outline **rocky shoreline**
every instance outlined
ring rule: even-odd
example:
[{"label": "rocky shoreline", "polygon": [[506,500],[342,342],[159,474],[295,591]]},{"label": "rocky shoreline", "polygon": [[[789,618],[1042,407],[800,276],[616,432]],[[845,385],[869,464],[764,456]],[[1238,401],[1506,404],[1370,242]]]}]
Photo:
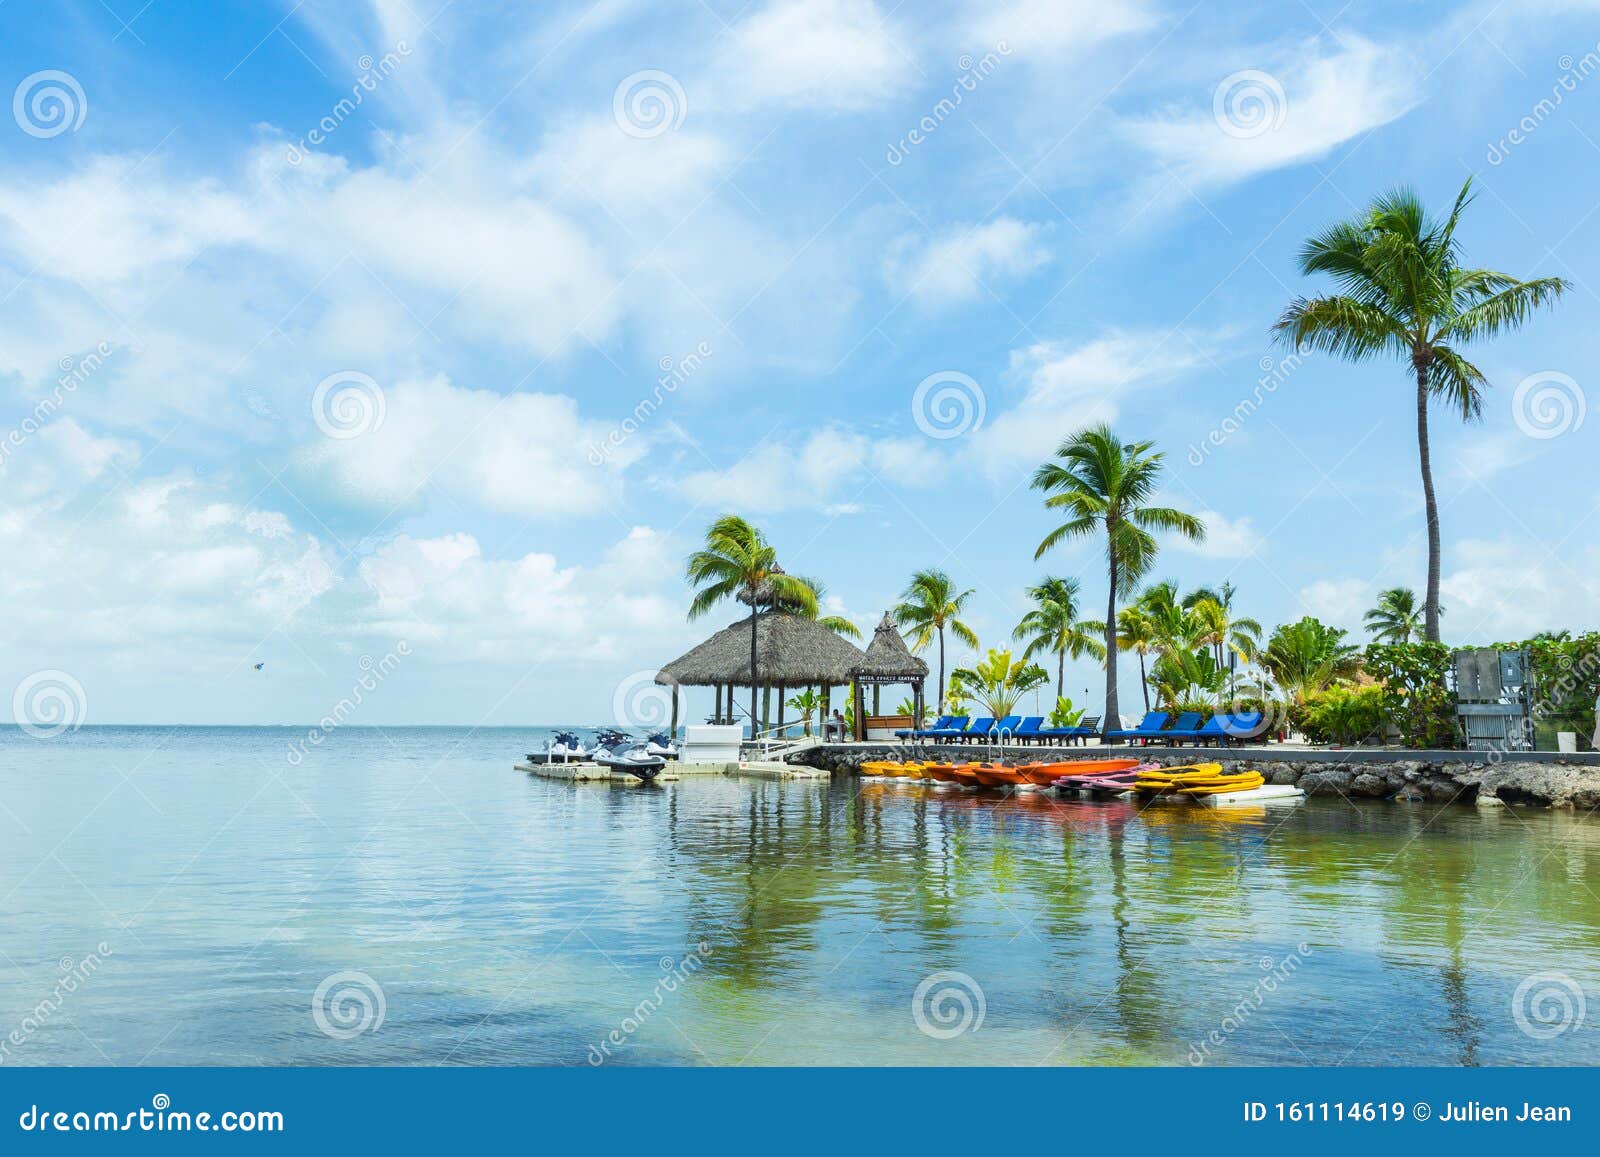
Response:
[{"label": "rocky shoreline", "polygon": [[[1393,752],[1325,751],[1286,748],[1281,759],[1272,750],[1220,751],[1216,750],[1043,748],[1006,752],[995,761],[1005,764],[1132,755],[1166,766],[1202,761],[1247,765],[1261,772],[1269,783],[1298,786],[1309,794],[1355,798],[1543,806],[1588,811],[1600,807],[1600,766],[1556,761],[1518,761],[1512,756],[1475,758],[1451,753],[1445,757],[1423,753]],[[857,774],[863,761],[906,757],[905,749],[887,743],[870,746],[821,745],[793,754],[789,760],[834,773]],[[919,755],[958,762],[991,758],[986,749],[969,746],[937,746],[919,750]]]}]

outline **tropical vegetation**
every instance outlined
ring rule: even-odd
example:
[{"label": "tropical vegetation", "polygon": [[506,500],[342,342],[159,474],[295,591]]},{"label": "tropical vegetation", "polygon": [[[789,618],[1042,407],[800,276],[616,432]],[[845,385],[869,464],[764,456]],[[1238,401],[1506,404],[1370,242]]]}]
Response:
[{"label": "tropical vegetation", "polygon": [[959,682],[964,693],[982,704],[989,715],[998,720],[1010,715],[1025,694],[1047,684],[1050,678],[1043,668],[1030,662],[1024,657],[1014,658],[1009,649],[989,649],[983,660],[969,667],[959,668],[952,673],[952,682]]},{"label": "tropical vegetation", "polygon": [[1106,654],[1106,645],[1096,636],[1105,634],[1105,624],[1080,618],[1078,605],[1079,585],[1078,579],[1049,576],[1027,590],[1027,594],[1033,605],[1020,621],[1013,635],[1014,639],[1027,642],[1022,656],[1026,661],[1042,654],[1052,654],[1056,660],[1056,695],[1058,699],[1064,695],[1065,662],[1068,657],[1076,660],[1086,655],[1102,661]]}]

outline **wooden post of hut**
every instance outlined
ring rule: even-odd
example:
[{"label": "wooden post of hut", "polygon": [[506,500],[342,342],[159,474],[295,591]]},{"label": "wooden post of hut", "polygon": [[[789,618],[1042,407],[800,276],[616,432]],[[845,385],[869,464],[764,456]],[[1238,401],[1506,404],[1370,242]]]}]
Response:
[{"label": "wooden post of hut", "polygon": [[864,686],[857,680],[852,685],[854,696],[854,738],[859,741],[865,739],[866,732],[865,721],[865,701]]},{"label": "wooden post of hut", "polygon": [[671,695],[671,709],[670,720],[669,743],[676,740],[679,723],[679,704],[680,690],[675,684],[669,688]]}]

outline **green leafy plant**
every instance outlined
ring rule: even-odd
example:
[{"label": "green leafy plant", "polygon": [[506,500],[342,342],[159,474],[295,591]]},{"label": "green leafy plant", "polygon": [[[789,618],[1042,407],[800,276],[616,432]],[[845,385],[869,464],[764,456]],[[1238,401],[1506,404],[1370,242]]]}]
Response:
[{"label": "green leafy plant", "polygon": [[896,710],[898,715],[912,718],[916,727],[920,728],[925,727],[931,718],[931,711],[929,706],[924,700],[920,713],[917,710],[914,701],[908,698],[901,701]]},{"label": "green leafy plant", "polygon": [[786,700],[786,705],[800,714],[804,729],[804,736],[812,735],[812,722],[822,705],[822,697],[815,688],[807,688]]},{"label": "green leafy plant", "polygon": [[1348,744],[1381,742],[1386,726],[1386,708],[1383,688],[1378,686],[1336,687],[1308,694],[1289,708],[1289,720],[1310,742]]},{"label": "green leafy plant", "polygon": [[1042,668],[1023,659],[1013,659],[1011,650],[989,649],[983,661],[969,668],[958,669],[952,676],[952,682],[958,680],[964,689],[984,706],[996,720],[1009,716],[1024,694],[1048,683],[1050,677]]},{"label": "green leafy plant", "polygon": [[1360,668],[1360,656],[1358,647],[1344,642],[1345,631],[1328,626],[1308,616],[1294,623],[1278,626],[1256,660],[1289,699],[1299,699],[1312,692],[1324,690],[1336,681],[1350,679]]},{"label": "green leafy plant", "polygon": [[1075,707],[1069,696],[1059,696],[1048,718],[1048,726],[1052,728],[1065,728],[1077,726],[1084,714],[1084,710]]},{"label": "green leafy plant", "polygon": [[1106,655],[1105,644],[1096,636],[1105,634],[1105,623],[1079,619],[1079,584],[1076,578],[1046,577],[1026,592],[1034,605],[1022,618],[1013,635],[1014,639],[1027,642],[1022,658],[1028,661],[1043,653],[1054,655],[1057,663],[1056,692],[1059,698],[1064,692],[1064,665],[1067,658],[1079,659],[1086,654],[1101,661]]},{"label": "green leafy plant", "polygon": [[1451,748],[1459,746],[1459,733],[1455,715],[1455,697],[1449,687],[1448,678],[1452,663],[1452,651],[1443,644],[1427,641],[1404,644],[1373,644],[1366,649],[1365,668],[1380,683],[1386,719],[1398,729],[1403,743],[1412,748]]},{"label": "green leafy plant", "polygon": [[946,659],[945,632],[947,628],[962,643],[976,651],[979,644],[976,634],[959,618],[968,600],[975,592],[971,589],[958,591],[949,575],[936,569],[925,569],[914,573],[898,604],[890,611],[895,623],[907,636],[911,650],[921,652],[936,639],[938,644],[938,669],[937,696],[941,711],[956,713],[948,706],[945,675]]},{"label": "green leafy plant", "polygon": [[1554,747],[1554,732],[1571,731],[1577,734],[1582,744],[1590,744],[1595,726],[1595,703],[1600,691],[1600,632],[1589,632],[1575,637],[1568,631],[1542,633],[1522,642],[1497,644],[1501,649],[1526,650],[1529,655],[1532,684],[1532,713],[1536,736],[1542,746]]}]

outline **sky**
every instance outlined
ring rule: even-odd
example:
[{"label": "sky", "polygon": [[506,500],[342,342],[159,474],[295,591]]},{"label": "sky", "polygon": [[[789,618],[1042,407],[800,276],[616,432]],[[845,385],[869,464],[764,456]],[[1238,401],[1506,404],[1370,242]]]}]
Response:
[{"label": "sky", "polygon": [[[1152,578],[1237,587],[1238,609],[1270,626],[1311,613],[1362,638],[1361,615],[1384,586],[1423,586],[1425,543],[1409,368],[1292,356],[1269,333],[1288,300],[1329,287],[1296,272],[1304,238],[1403,183],[1444,211],[1469,175],[1478,191],[1460,234],[1470,262],[1574,283],[1558,308],[1472,352],[1493,383],[1480,425],[1433,413],[1447,642],[1491,642],[1554,627],[1594,629],[1600,602],[1596,416],[1585,417],[1600,346],[1591,276],[1600,244],[1600,4],[1570,2],[1193,4],[1137,0],[894,5],[868,0],[503,5],[469,0],[180,4],[167,0],[0,6],[0,97],[0,307],[0,684],[15,717],[59,709],[72,722],[311,723],[357,692],[360,724],[517,724],[650,718],[663,704],[648,682],[657,667],[739,615],[732,605],[689,623],[683,562],[714,516],[737,511],[764,528],[787,570],[823,580],[829,608],[869,632],[918,567],[940,567],[973,592],[967,620],[986,645],[1005,645],[1039,576],[1075,575],[1093,615],[1106,598],[1102,544],[1087,540],[1032,558],[1053,521],[1027,479],[1071,430],[1102,420],[1167,452],[1163,500],[1205,517],[1205,543],[1166,542]],[[1067,692],[1098,711],[1101,672],[1071,664]]]}]

